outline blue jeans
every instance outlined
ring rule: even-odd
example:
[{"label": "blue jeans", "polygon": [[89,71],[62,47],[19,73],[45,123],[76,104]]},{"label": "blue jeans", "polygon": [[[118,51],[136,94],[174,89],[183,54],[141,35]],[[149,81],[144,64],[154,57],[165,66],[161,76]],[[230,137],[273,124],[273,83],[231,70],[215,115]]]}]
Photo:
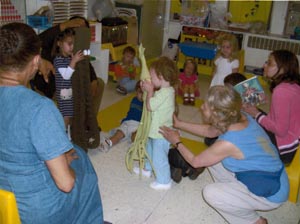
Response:
[{"label": "blue jeans", "polygon": [[135,91],[135,87],[137,82],[137,80],[129,78],[130,77],[126,77],[122,78],[119,82],[119,85],[123,87],[128,91],[126,92],[131,92]]},{"label": "blue jeans", "polygon": [[[155,171],[156,178],[156,182],[162,184],[166,184],[170,183],[171,179],[170,174],[170,167],[168,159],[168,153],[170,148],[170,144],[167,140],[163,139],[155,139],[149,138],[147,144],[146,149],[151,161],[152,161],[153,167]],[[145,168],[146,170],[150,170],[151,172],[152,168],[150,162],[146,159]]]}]

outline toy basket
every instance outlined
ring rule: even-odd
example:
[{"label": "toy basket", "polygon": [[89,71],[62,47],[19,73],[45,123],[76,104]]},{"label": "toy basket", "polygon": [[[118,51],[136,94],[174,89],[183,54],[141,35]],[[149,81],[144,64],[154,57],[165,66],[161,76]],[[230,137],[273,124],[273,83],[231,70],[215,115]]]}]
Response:
[{"label": "toy basket", "polygon": [[27,22],[31,27],[36,28],[47,28],[51,26],[52,24],[51,20],[48,17],[44,16],[27,16]]}]

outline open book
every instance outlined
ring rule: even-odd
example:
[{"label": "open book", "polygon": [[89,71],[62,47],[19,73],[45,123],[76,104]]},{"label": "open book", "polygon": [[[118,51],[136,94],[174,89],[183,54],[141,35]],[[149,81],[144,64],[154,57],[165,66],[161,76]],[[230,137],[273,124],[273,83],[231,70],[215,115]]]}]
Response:
[{"label": "open book", "polygon": [[242,98],[244,104],[245,103],[249,103],[253,105],[258,105],[266,103],[266,96],[264,91],[256,76],[254,76],[246,80],[235,85],[234,88],[237,92],[239,92]]}]

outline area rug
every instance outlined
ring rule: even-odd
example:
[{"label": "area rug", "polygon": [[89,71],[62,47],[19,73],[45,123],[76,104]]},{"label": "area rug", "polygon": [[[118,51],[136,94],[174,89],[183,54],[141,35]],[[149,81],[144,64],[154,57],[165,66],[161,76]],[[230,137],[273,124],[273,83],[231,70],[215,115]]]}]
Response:
[{"label": "area rug", "polygon": [[[126,116],[127,111],[128,111],[131,99],[136,95],[134,94],[130,94],[124,98],[116,103],[100,111],[97,116],[98,123],[99,123],[102,130],[102,131],[107,133],[114,128],[118,127],[120,125],[120,121]],[[198,141],[190,138],[182,137],[181,140],[194,154],[198,154],[206,148],[206,146],[202,141]],[[202,103],[202,100],[198,99],[196,99],[194,107],[199,108]],[[177,97],[176,100],[178,104],[182,105],[182,99],[179,97]]]}]

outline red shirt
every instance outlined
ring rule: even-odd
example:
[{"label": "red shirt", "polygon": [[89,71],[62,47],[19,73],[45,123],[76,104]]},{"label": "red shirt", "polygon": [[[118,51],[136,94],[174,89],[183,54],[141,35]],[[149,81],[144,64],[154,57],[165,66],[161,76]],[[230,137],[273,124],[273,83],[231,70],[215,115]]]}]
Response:
[{"label": "red shirt", "polygon": [[119,64],[116,64],[114,69],[115,75],[118,79],[126,77],[131,77],[129,78],[135,79],[136,73],[136,67],[132,64],[128,66],[127,66],[122,63],[117,63]]}]

